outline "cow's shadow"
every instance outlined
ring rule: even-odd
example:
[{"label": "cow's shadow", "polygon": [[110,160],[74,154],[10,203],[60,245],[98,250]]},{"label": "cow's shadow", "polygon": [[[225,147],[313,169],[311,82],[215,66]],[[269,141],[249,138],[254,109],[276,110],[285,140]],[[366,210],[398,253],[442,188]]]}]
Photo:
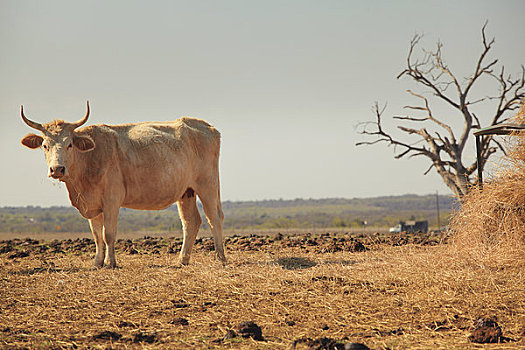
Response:
[{"label": "cow's shadow", "polygon": [[18,270],[7,272],[11,275],[25,276],[29,276],[37,274],[50,273],[75,273],[85,271],[83,270],[87,271],[87,269],[77,268],[68,268],[66,269],[50,267],[35,267],[31,268],[26,268]]},{"label": "cow's shadow", "polygon": [[304,270],[312,268],[316,266],[329,265],[338,265],[349,266],[354,265],[360,262],[353,260],[319,260],[317,261],[306,257],[292,256],[288,256],[286,257],[272,257],[272,260],[268,261],[256,261],[246,260],[239,263],[234,264],[235,266],[258,265],[275,266],[279,266],[287,270]]},{"label": "cow's shadow", "polygon": [[345,266],[349,266],[354,265],[359,263],[358,261],[354,260],[326,260],[321,263],[326,264],[337,264]]},{"label": "cow's shadow", "polygon": [[318,265],[318,263],[311,259],[303,257],[282,257],[276,259],[273,263],[278,265],[285,269],[292,270],[296,270],[307,269]]}]

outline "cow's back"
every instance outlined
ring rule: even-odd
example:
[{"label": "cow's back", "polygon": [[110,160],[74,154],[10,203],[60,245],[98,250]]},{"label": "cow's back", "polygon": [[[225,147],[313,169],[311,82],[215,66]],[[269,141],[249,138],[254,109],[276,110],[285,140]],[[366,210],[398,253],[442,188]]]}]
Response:
[{"label": "cow's back", "polygon": [[220,143],[220,133],[213,127],[205,121],[192,118],[184,117],[171,122],[149,122],[119,125],[96,125],[88,127],[95,143],[114,148],[112,152],[106,150],[106,154],[113,154],[105,160],[110,162],[107,175],[120,179],[121,186],[125,189],[125,198],[122,206],[139,209],[159,209],[170,205],[180,197],[188,187],[194,187],[196,179],[205,177],[210,173],[218,173],[218,162]]}]

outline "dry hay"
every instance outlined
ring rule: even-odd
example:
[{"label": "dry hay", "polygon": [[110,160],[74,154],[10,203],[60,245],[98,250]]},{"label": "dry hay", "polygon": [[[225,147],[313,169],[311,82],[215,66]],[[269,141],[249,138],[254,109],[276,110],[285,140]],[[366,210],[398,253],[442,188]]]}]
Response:
[{"label": "dry hay", "polygon": [[[495,265],[514,263],[525,260],[525,130],[508,137],[507,146],[507,155],[502,161],[493,177],[483,185],[483,189],[475,188],[463,199],[460,210],[453,215],[451,223],[452,247],[464,257],[472,258],[481,263]],[[525,124],[525,103],[518,114],[513,122]]]},{"label": "dry hay", "polygon": [[[427,240],[399,245],[397,239],[390,240],[385,237],[332,235],[316,236],[301,235],[286,237],[235,237],[227,242],[229,264],[225,266],[215,261],[206,239],[198,242],[190,265],[182,267],[177,264],[176,241],[151,238],[120,242],[118,250],[120,268],[113,270],[91,270],[94,243],[81,241],[36,242],[32,239],[0,244],[0,348],[117,348],[186,349],[190,348],[265,349],[304,349],[316,344],[362,343],[373,349],[455,349],[475,347],[469,338],[478,319],[485,316],[495,316],[507,343],[492,345],[492,349],[519,349],[525,346],[525,286],[522,265],[495,269],[465,262],[448,253],[446,245],[426,245]],[[318,248],[357,240],[369,249],[362,251],[340,249],[326,250]],[[255,323],[262,331],[261,337],[242,337],[247,320]],[[28,254],[15,254],[21,250]]]}]

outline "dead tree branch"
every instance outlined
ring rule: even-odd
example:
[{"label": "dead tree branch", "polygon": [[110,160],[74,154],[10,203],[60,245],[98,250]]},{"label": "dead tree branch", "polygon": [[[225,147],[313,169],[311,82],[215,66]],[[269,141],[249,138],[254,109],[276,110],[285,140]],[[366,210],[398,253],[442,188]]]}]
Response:
[{"label": "dead tree branch", "polygon": [[[403,107],[409,114],[393,116],[393,119],[399,121],[397,128],[409,138],[416,138],[418,142],[407,142],[384,129],[382,123],[382,117],[387,105],[380,108],[378,102],[374,104],[375,121],[359,124],[361,134],[376,140],[359,142],[355,145],[371,145],[382,142],[394,146],[394,158],[399,159],[405,157],[423,156],[430,160],[431,164],[425,175],[434,167],[447,186],[460,198],[467,193],[475,181],[474,173],[477,169],[477,161],[469,165],[464,165],[464,153],[466,144],[472,134],[472,129],[496,125],[508,120],[512,112],[519,107],[520,103],[525,97],[525,67],[521,66],[521,74],[515,78],[506,74],[503,66],[495,73],[498,59],[488,60],[488,55],[491,51],[495,42],[494,38],[489,40],[486,35],[487,22],[481,29],[482,50],[475,62],[475,67],[472,73],[461,82],[445,62],[442,51],[443,45],[440,41],[432,52],[424,50],[421,58],[415,52],[423,36],[415,35],[410,42],[405,69],[396,78],[408,77],[424,88],[422,93],[406,90],[410,95],[417,99],[420,103]],[[504,150],[501,144],[491,136],[484,136],[481,140],[482,169],[491,156],[499,150]],[[451,108],[451,113],[447,113],[447,118],[451,115],[463,124],[463,128],[453,128],[452,125],[458,123],[436,115],[431,107],[432,101],[423,93],[430,92],[435,101],[442,101]],[[471,97],[474,88],[483,77],[489,77],[495,82],[497,94]],[[482,126],[482,120],[471,111],[472,106],[484,103],[496,104],[496,108],[492,115],[484,118],[486,124]]]}]

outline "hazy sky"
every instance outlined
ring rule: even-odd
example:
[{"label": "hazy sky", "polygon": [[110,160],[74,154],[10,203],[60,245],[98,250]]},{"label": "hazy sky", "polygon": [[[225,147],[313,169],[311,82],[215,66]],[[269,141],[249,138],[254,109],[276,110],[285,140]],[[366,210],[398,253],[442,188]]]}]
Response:
[{"label": "hazy sky", "polygon": [[[462,77],[470,73],[481,50],[481,26],[488,19],[488,36],[497,38],[492,54],[505,65],[507,72],[517,74],[525,60],[525,1],[474,0],[470,1],[284,1],[197,1],[10,1],[0,0],[0,117],[2,122],[0,188],[0,206],[37,205],[69,205],[65,186],[49,180],[42,150],[30,150],[20,145],[20,139],[31,130],[21,121],[19,109],[23,103],[27,117],[42,123],[57,118],[76,120],[85,114],[85,101],[89,99],[92,109],[89,124],[171,120],[184,115],[204,118],[222,132],[221,175],[223,200],[234,200],[345,197],[361,197],[404,194],[450,193],[435,172],[422,176],[429,164],[426,159],[393,160],[393,149],[382,145],[356,148],[355,143],[364,139],[354,130],[357,123],[374,119],[371,107],[375,101],[388,102],[387,116],[403,113],[402,106],[415,102],[404,90],[419,89],[407,79],[395,79],[404,68],[409,41],[415,33],[425,34],[421,47],[432,48],[438,39],[444,43],[444,54],[451,68]],[[475,156],[472,144],[470,156]]]}]

